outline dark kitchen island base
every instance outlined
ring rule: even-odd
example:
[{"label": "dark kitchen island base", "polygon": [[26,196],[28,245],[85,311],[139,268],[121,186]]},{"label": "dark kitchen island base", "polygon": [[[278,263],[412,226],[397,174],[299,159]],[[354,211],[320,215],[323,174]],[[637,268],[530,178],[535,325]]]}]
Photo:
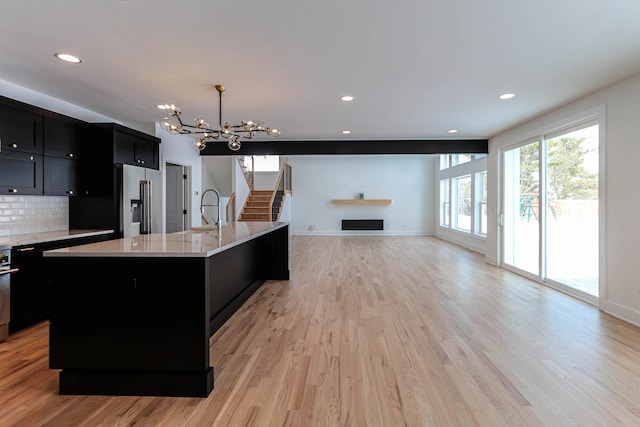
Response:
[{"label": "dark kitchen island base", "polygon": [[[289,227],[285,225],[234,244],[220,246],[220,250],[203,255],[187,254],[173,256],[148,254],[99,256],[98,252],[109,244],[86,245],[86,252],[82,257],[82,247],[67,255],[60,253],[45,258],[52,278],[52,310],[50,318],[50,368],[60,369],[60,394],[139,395],[205,397],[213,390],[213,369],[210,365],[209,339],[267,279],[285,280],[289,279]],[[142,240],[121,239],[127,245],[149,243]],[[197,235],[188,235],[199,244]]]}]

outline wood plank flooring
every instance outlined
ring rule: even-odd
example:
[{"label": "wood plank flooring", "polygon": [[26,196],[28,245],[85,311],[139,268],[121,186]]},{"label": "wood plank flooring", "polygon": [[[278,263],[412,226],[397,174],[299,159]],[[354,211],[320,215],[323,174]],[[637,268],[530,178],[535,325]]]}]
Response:
[{"label": "wood plank flooring", "polygon": [[12,426],[498,426],[640,426],[640,329],[611,317],[586,304],[484,263],[483,257],[431,237],[354,237],[292,236],[292,281],[268,281],[211,339],[211,355],[215,373],[215,389],[207,399],[180,398],[85,396],[58,396],[57,371],[48,369],[48,326],[45,322],[15,335],[0,345],[0,426]]}]

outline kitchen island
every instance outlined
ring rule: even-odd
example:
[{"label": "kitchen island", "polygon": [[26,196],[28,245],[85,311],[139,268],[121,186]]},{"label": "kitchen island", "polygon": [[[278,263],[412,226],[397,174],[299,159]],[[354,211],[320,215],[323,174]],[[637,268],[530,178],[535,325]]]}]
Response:
[{"label": "kitchen island", "polygon": [[140,395],[206,397],[213,388],[213,369],[210,365],[209,338],[267,279],[289,280],[289,227],[287,223],[239,222],[224,226],[221,231],[190,231],[168,234],[151,234],[44,252],[51,281],[52,304],[50,318],[50,368],[61,369],[59,379],[59,394]]}]

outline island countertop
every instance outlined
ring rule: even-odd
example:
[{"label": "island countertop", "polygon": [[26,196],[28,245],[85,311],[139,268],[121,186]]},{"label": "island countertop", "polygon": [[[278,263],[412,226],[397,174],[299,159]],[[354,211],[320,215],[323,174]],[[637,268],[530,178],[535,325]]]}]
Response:
[{"label": "island countertop", "polygon": [[0,237],[0,245],[18,246],[25,245],[30,245],[55,241],[78,238],[95,236],[113,233],[113,230],[80,229],[70,229],[66,230],[34,233],[3,237]]},{"label": "island countertop", "polygon": [[72,247],[52,250],[43,252],[45,257],[183,257],[208,257],[280,228],[286,227],[289,223],[279,222],[236,222],[223,225],[220,235],[216,229],[198,228],[186,231],[167,234],[149,234],[88,244]]}]

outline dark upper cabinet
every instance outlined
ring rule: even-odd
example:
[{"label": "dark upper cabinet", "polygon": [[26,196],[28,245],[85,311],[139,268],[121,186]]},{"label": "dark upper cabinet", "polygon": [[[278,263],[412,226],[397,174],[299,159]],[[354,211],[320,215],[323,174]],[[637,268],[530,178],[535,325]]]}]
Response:
[{"label": "dark upper cabinet", "polygon": [[115,162],[125,164],[135,165],[148,168],[159,169],[159,139],[145,134],[129,130],[120,130],[114,129],[115,157]]},{"label": "dark upper cabinet", "polygon": [[40,114],[18,107],[21,103],[10,104],[0,104],[0,146],[2,152],[13,151],[39,154],[43,154],[43,118]]},{"label": "dark upper cabinet", "polygon": [[81,182],[80,171],[84,170],[81,166],[81,162],[84,156],[82,151],[87,141],[87,127],[86,123],[71,118],[63,117],[58,118],[44,117],[44,160],[43,164],[44,194],[49,195],[75,196],[80,193],[79,184]]},{"label": "dark upper cabinet", "polygon": [[79,194],[79,162],[71,158],[44,156],[44,195],[50,195],[75,196]]},{"label": "dark upper cabinet", "polygon": [[0,195],[14,194],[19,195],[43,195],[43,156],[39,154],[17,152],[19,151],[9,152],[3,151],[0,155]]},{"label": "dark upper cabinet", "polygon": [[86,142],[86,124],[70,118],[59,119],[44,117],[44,154],[47,156],[62,157],[72,159],[77,159],[81,151],[82,144]]}]

